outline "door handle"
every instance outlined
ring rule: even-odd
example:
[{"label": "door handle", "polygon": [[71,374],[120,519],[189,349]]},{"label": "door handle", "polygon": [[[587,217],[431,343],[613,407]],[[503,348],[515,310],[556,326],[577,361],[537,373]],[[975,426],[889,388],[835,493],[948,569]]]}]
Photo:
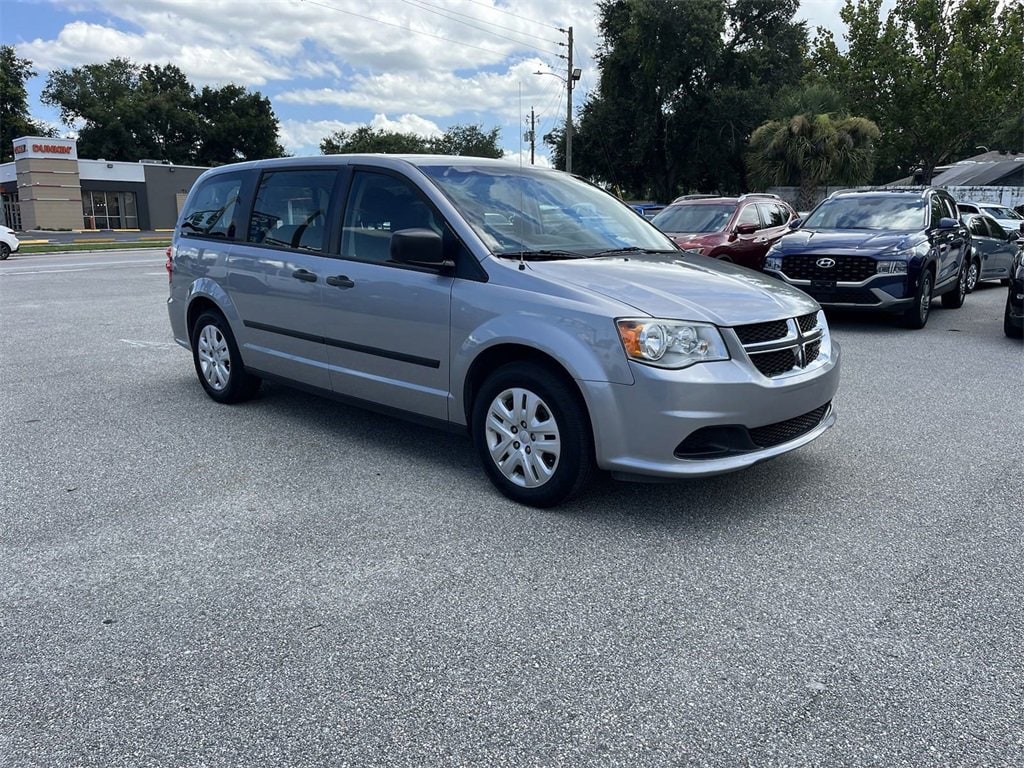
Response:
[{"label": "door handle", "polygon": [[292,277],[307,282],[317,282],[317,275],[305,269],[298,269],[292,273]]},{"label": "door handle", "polygon": [[355,286],[354,281],[343,275],[338,275],[336,276],[328,276],[325,281],[329,285],[341,288],[350,288]]}]

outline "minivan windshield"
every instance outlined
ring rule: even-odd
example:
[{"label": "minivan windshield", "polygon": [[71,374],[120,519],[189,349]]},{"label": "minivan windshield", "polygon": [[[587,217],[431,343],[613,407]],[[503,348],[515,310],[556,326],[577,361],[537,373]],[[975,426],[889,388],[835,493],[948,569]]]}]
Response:
[{"label": "minivan windshield", "polygon": [[911,231],[925,229],[927,210],[923,198],[902,195],[870,196],[856,194],[827,199],[811,212],[801,225],[801,229],[830,230],[858,229]]},{"label": "minivan windshield", "polygon": [[652,223],[663,231],[677,233],[702,233],[717,232],[723,230],[736,208],[736,203],[691,203],[673,205],[665,209],[655,216]]},{"label": "minivan windshield", "polygon": [[515,167],[479,166],[468,163],[464,165],[424,165],[419,168],[444,193],[495,255],[551,259],[586,257],[608,253],[634,251],[677,252],[675,244],[628,206],[602,190],[570,175],[545,170]]}]

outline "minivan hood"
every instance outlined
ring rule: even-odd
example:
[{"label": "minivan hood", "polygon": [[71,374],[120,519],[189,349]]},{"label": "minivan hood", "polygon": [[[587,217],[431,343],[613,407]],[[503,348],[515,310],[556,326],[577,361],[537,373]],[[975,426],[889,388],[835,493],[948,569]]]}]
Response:
[{"label": "minivan hood", "polygon": [[921,232],[903,232],[858,230],[805,230],[799,229],[785,235],[775,247],[776,253],[780,250],[785,254],[813,251],[820,251],[832,254],[843,252],[868,255],[883,252],[890,249],[907,249],[922,239]]},{"label": "minivan hood", "polygon": [[819,310],[818,303],[802,292],[769,276],[707,257],[681,253],[677,255],[643,254],[545,262],[531,262],[528,267],[537,274],[559,283],[568,283],[628,305],[643,314],[663,318],[710,322],[722,326],[740,325],[807,314]]}]

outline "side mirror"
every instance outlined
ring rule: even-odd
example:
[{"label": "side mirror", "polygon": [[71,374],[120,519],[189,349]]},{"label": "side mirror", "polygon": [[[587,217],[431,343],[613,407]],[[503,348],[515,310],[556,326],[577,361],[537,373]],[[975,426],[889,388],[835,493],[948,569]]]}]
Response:
[{"label": "side mirror", "polygon": [[941,217],[938,223],[938,229],[943,230],[948,230],[957,228],[959,226],[959,222],[955,219],[948,217]]},{"label": "side mirror", "polygon": [[788,227],[791,230],[796,230],[801,226],[802,222],[802,218],[795,218],[789,222]]},{"label": "side mirror", "polygon": [[415,266],[437,269],[453,267],[455,263],[444,260],[442,236],[430,229],[422,228],[413,228],[396,231],[392,233],[390,246],[390,259],[395,262]]},{"label": "side mirror", "polygon": [[736,227],[735,231],[739,235],[749,235],[753,234],[758,230],[758,226],[755,224],[741,224]]}]

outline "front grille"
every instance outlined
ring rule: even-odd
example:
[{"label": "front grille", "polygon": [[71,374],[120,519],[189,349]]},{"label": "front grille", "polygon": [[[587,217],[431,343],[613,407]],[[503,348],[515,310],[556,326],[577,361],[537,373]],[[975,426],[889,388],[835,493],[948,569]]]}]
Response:
[{"label": "front grille", "polygon": [[678,458],[692,460],[718,459],[773,447],[801,437],[819,425],[829,412],[831,403],[826,404],[796,418],[756,428],[749,429],[741,425],[721,425],[702,428],[692,433],[675,448],[674,455]]},{"label": "front grille", "polygon": [[[864,256],[830,256],[826,254],[808,255],[802,254],[783,256],[782,271],[790,280],[825,280],[843,282],[863,282],[876,274],[877,267],[875,259]],[[825,268],[817,265],[818,259],[828,258],[835,262],[834,266]]]},{"label": "front grille", "polygon": [[792,347],[782,350],[750,355],[751,359],[755,366],[764,376],[771,377],[783,374],[792,370],[798,366],[799,360]]},{"label": "front grille", "polygon": [[760,447],[765,448],[772,447],[795,439],[807,433],[819,425],[829,410],[830,402],[803,415],[784,421],[748,430],[751,440]]},{"label": "front grille", "polygon": [[769,322],[736,327],[735,330],[742,344],[747,345],[767,342],[785,338],[788,334],[788,323],[784,320]]},{"label": "front grille", "polygon": [[817,327],[818,319],[817,313],[805,315],[797,318],[797,322],[801,332],[806,334],[813,330]]},{"label": "front grille", "polygon": [[752,363],[761,374],[769,378],[783,375],[791,371],[804,369],[819,357],[824,329],[818,325],[818,313],[810,313],[795,318],[738,326],[733,329]]}]

